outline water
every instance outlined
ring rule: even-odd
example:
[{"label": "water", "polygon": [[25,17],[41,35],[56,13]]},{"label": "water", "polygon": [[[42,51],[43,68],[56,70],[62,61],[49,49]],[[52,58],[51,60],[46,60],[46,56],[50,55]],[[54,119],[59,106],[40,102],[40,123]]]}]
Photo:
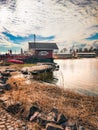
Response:
[{"label": "water", "polygon": [[55,61],[60,67],[59,71],[55,71],[53,75],[53,76],[55,76],[53,77],[58,79],[56,83],[58,86],[76,91],[80,93],[82,93],[88,95],[97,95],[98,97],[98,59],[96,58],[92,58],[90,59],[76,59],[60,60],[55,60]]}]

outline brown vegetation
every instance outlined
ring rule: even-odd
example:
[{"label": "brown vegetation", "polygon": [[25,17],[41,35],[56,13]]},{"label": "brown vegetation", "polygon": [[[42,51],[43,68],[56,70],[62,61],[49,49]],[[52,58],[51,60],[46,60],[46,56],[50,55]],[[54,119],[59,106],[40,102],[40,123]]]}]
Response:
[{"label": "brown vegetation", "polygon": [[6,98],[9,98],[11,103],[14,104],[18,102],[22,103],[25,109],[24,115],[22,116],[26,117],[29,110],[33,103],[37,103],[38,106],[46,113],[50,111],[53,107],[54,106],[62,113],[67,117],[74,120],[79,122],[79,124],[84,126],[84,127],[89,129],[92,130],[97,130],[98,126],[98,97],[94,97],[86,96],[71,92],[72,91],[64,90],[59,88],[54,85],[52,85],[45,83],[41,83],[37,81],[34,81],[34,80],[31,82],[23,77],[22,75],[14,73],[12,77],[10,79],[9,77],[8,83],[11,84],[12,88],[13,89],[9,92],[6,92]]}]

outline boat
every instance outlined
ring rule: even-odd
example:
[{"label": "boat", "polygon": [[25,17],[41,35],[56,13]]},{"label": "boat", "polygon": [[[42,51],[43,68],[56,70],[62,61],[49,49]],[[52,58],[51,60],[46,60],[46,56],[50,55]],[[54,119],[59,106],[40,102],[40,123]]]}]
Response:
[{"label": "boat", "polygon": [[19,64],[23,64],[25,63],[21,60],[13,59],[9,59],[8,62],[13,63]]}]

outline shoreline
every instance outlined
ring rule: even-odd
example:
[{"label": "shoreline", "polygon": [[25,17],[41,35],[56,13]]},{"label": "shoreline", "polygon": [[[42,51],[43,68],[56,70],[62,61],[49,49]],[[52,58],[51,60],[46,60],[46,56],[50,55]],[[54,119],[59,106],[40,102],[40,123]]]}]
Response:
[{"label": "shoreline", "polygon": [[[53,107],[53,106],[57,108],[59,112],[64,114],[66,117],[79,122],[79,124],[83,126],[88,130],[97,130],[98,124],[97,122],[98,118],[98,97],[96,97],[92,96],[92,97],[79,94],[68,90],[64,90],[60,88],[59,89],[56,85],[46,84],[34,80],[31,82],[28,77],[26,77],[22,74],[19,72],[12,72],[12,73],[7,82],[13,88],[9,91],[5,91],[5,93],[0,96],[0,100],[2,100],[11,99],[6,101],[6,105],[10,104],[14,104],[18,102],[22,104],[25,109],[25,111],[23,114],[24,118],[25,117],[33,103],[37,103],[38,106],[46,113],[50,111]],[[20,115],[17,115],[17,118],[20,118]],[[31,126],[33,125],[32,123]]]}]

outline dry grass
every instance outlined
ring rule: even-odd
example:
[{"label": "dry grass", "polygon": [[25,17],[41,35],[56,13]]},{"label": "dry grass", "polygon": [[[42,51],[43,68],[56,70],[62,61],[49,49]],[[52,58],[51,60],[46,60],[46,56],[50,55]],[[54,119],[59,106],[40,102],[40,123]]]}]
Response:
[{"label": "dry grass", "polygon": [[16,77],[12,76],[8,81],[8,83],[10,83],[13,89],[12,90],[12,91],[6,93],[7,96],[11,97],[13,103],[19,102],[23,103],[24,106],[26,111],[25,116],[29,110],[30,106],[32,106],[32,105],[35,101],[41,109],[46,113],[50,111],[53,107],[54,106],[62,113],[67,117],[78,121],[79,123],[80,124],[91,130],[97,130],[98,126],[98,97],[91,97],[82,95],[66,90],[66,91],[57,87],[53,85],[46,84],[35,81],[32,81],[32,83],[28,83],[24,77]]}]

